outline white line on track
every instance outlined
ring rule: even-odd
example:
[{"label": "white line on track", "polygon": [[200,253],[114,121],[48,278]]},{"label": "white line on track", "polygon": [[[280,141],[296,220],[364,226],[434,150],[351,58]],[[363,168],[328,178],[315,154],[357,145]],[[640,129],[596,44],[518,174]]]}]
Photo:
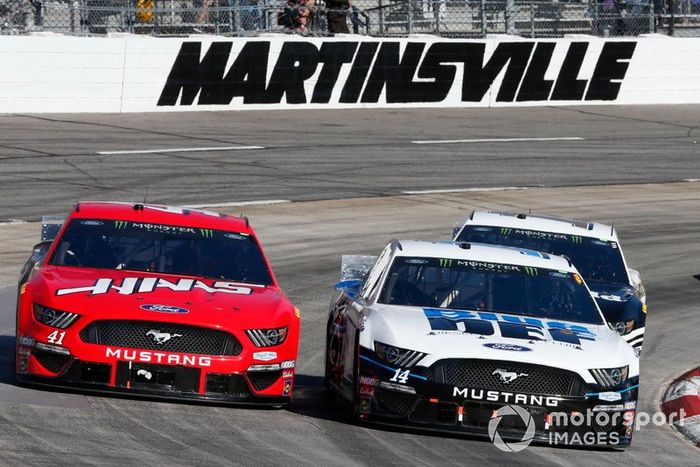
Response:
[{"label": "white line on track", "polygon": [[273,199],[269,200],[259,200],[236,202],[214,203],[208,203],[192,205],[187,205],[186,207],[197,209],[207,208],[230,207],[248,206],[263,205],[270,205],[275,204],[290,203],[290,200],[278,199]]},{"label": "white line on track", "polygon": [[499,191],[522,190],[527,190],[539,187],[529,186],[531,187],[523,186],[513,186],[511,187],[494,187],[472,188],[450,189],[421,190],[413,191],[402,191],[402,194],[411,195],[434,194],[462,193],[465,192],[492,192]]},{"label": "white line on track", "polygon": [[521,142],[566,141],[579,141],[585,139],[581,137],[532,137],[526,138],[491,138],[469,139],[445,140],[422,140],[410,141],[414,144],[445,144],[468,143],[487,143],[492,142],[496,143],[503,142]]},{"label": "white line on track", "polygon": [[161,149],[139,150],[100,151],[95,154],[102,155],[111,155],[134,154],[174,153],[189,152],[231,151],[238,150],[249,150],[266,149],[262,146],[229,146],[225,147],[205,147],[183,148],[169,148]]},{"label": "white line on track", "polygon": [[9,219],[11,220],[0,222],[0,225],[4,226],[5,225],[14,225],[25,224],[28,222],[26,221],[14,219]]},{"label": "white line on track", "polygon": [[700,182],[700,179],[694,178],[696,179],[683,179],[683,181],[688,182]]}]

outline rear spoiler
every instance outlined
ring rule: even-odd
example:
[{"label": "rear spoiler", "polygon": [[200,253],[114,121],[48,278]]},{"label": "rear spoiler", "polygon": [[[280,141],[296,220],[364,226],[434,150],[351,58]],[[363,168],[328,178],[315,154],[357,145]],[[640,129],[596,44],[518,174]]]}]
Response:
[{"label": "rear spoiler", "polygon": [[41,241],[53,241],[56,237],[62,226],[65,220],[65,218],[61,216],[43,216],[42,220]]}]

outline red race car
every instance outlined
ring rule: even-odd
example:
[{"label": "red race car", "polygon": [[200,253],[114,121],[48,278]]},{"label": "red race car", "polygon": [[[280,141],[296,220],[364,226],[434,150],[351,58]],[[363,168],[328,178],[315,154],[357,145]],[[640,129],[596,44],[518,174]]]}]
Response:
[{"label": "red race car", "polygon": [[77,204],[64,222],[44,221],[41,240],[21,272],[18,294],[16,338],[16,372],[20,382],[181,399],[198,399],[225,402],[285,405],[291,398],[298,347],[300,314],[280,289],[248,220],[199,210],[140,204],[94,202]]}]

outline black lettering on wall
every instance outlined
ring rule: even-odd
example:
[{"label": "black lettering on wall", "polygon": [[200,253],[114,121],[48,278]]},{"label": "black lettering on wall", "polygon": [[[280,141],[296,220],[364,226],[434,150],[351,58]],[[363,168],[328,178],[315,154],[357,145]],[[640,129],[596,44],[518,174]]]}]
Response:
[{"label": "black lettering on wall", "polygon": [[352,66],[351,70],[341,93],[340,103],[356,103],[359,98],[373,59],[379,44],[376,42],[362,42],[360,46]]},{"label": "black lettering on wall", "polygon": [[465,44],[453,43],[434,43],[428,50],[418,72],[418,78],[425,79],[434,79],[434,82],[419,82],[414,84],[416,91],[417,97],[421,99],[419,102],[440,102],[444,100],[449,92],[452,86],[456,72],[456,66],[447,64],[448,63],[464,62],[466,57],[465,50]]},{"label": "black lettering on wall", "polygon": [[210,104],[229,105],[234,97],[243,95],[243,104],[260,102],[264,100],[266,85],[267,71],[270,41],[257,41],[255,42],[246,42],[239,53],[231,67],[221,82],[220,89],[214,94],[215,98],[206,102],[200,97],[199,104]]},{"label": "black lettering on wall", "polygon": [[384,42],[380,48],[362,96],[362,103],[377,103],[382,91],[386,85],[386,103],[395,103],[415,102],[411,87],[412,80],[420,61],[425,44],[410,42],[406,45],[403,56],[399,61],[400,47],[399,42]]},{"label": "black lettering on wall", "polygon": [[323,65],[311,99],[311,103],[329,103],[333,89],[338,79],[343,64],[352,62],[358,43],[356,42],[326,42],[321,45],[319,60]]},{"label": "black lettering on wall", "polygon": [[611,101],[617,98],[621,84],[620,82],[613,82],[613,80],[620,80],[624,79],[629,63],[627,62],[620,62],[620,60],[628,60],[632,58],[636,46],[636,42],[614,42],[605,42],[597,63],[586,94],[586,100],[598,100]]},{"label": "black lettering on wall", "polygon": [[159,106],[175,106],[182,90],[181,105],[191,105],[201,89],[200,100],[211,100],[219,87],[232,46],[232,42],[213,42],[206,54],[200,62],[201,48],[201,42],[183,42],[179,52],[169,74],[157,104]]},{"label": "black lettering on wall", "polygon": [[293,41],[284,43],[276,64],[273,70],[263,103],[280,103],[286,94],[286,102],[290,104],[302,104],[307,102],[303,82],[314,74],[318,65],[319,51],[313,43]]},{"label": "black lettering on wall", "polygon": [[555,48],[555,43],[551,42],[540,42],[536,46],[519,90],[518,92],[517,101],[547,101],[553,84],[553,80],[545,80],[544,76],[550,64],[553,52]]},{"label": "black lettering on wall", "polygon": [[485,66],[482,66],[484,58],[485,44],[469,44],[467,60],[465,66],[462,94],[462,101],[469,102],[480,102],[491,87],[495,79],[502,69],[506,66],[506,71],[497,96],[497,101],[502,102],[513,101],[529,59],[534,43],[530,42],[499,43],[496,49]]},{"label": "black lettering on wall", "polygon": [[588,80],[583,80],[577,79],[579,73],[589,45],[587,42],[572,42],[569,47],[558,76],[550,100],[582,100]]}]

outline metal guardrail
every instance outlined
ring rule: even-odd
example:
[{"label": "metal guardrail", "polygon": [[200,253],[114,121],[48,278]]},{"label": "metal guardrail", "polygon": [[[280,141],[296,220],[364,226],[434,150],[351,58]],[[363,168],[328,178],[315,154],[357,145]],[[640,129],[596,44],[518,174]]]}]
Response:
[{"label": "metal guardrail", "polygon": [[0,6],[0,34],[11,34],[44,31],[84,35],[120,32],[155,35],[183,35],[197,33],[209,33],[225,35],[252,35],[263,32],[292,32],[315,35],[328,34],[330,14],[345,16],[350,32],[382,36],[403,36],[416,33],[434,34],[449,37],[479,38],[487,34],[508,34],[526,37],[560,37],[567,34],[587,34],[601,36],[631,36],[649,33],[691,36],[700,36],[700,0],[598,0],[587,2],[544,0],[356,0],[348,7],[339,0],[277,0],[5,0]]}]

